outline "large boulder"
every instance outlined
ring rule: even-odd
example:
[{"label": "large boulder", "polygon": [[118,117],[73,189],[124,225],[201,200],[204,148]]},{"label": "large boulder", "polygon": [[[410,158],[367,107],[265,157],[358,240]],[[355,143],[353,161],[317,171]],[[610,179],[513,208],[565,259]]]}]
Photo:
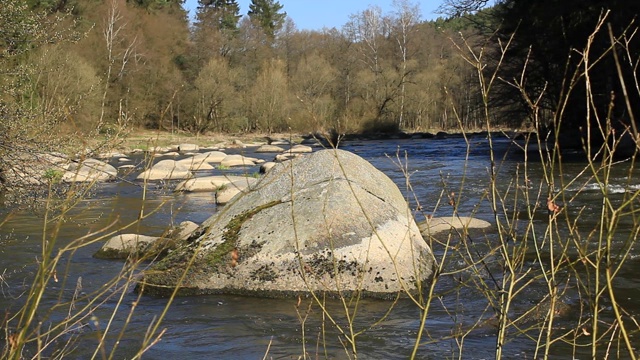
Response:
[{"label": "large boulder", "polygon": [[96,159],[87,159],[80,162],[71,162],[62,177],[62,181],[69,183],[76,182],[110,181],[116,178],[118,172],[116,168],[109,164]]},{"label": "large boulder", "polygon": [[157,163],[137,176],[137,180],[159,180],[182,179],[188,178],[192,176],[189,165],[179,163],[174,160],[166,160],[162,160]]},{"label": "large boulder", "polygon": [[145,272],[137,290],[157,295],[170,295],[177,285],[181,295],[227,293],[261,296],[290,296],[311,291],[325,292],[330,295],[354,293],[387,298],[403,292],[417,292],[418,284],[430,278],[433,267],[433,254],[422,237],[403,196],[393,181],[362,158],[346,151],[333,149],[319,151],[307,157],[292,160],[272,169],[246,193],[237,196],[222,210],[204,222],[198,230],[202,235],[198,237],[192,236],[188,244],[172,252]]}]

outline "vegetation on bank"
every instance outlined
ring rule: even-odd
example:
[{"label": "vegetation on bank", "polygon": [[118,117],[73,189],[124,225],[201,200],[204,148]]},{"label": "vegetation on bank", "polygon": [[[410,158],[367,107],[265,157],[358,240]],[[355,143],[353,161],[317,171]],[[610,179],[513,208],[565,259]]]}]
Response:
[{"label": "vegetation on bank", "polygon": [[[234,1],[203,1],[196,23],[190,29],[183,9],[177,1],[4,1],[0,8],[0,154],[3,173],[32,156],[64,148],[74,155],[87,146],[86,138],[102,140],[91,144],[91,152],[111,145],[122,135],[144,127],[173,134],[219,132],[360,132],[460,128],[464,136],[469,128],[493,129],[525,121],[554,135],[548,144],[542,136],[530,138],[515,174],[504,175],[491,135],[487,182],[476,208],[489,209],[496,233],[478,237],[463,229],[441,237],[425,237],[437,256],[435,277],[411,303],[418,313],[411,354],[417,359],[433,342],[450,349],[451,356],[462,358],[474,351],[465,341],[477,335],[495,338],[495,358],[507,358],[512,343],[524,343],[534,359],[569,353],[594,358],[637,357],[639,325],[619,283],[621,274],[634,270],[632,261],[640,234],[635,150],[624,162],[614,155],[623,147],[640,148],[636,119],[640,96],[637,4],[619,1],[585,1],[539,2],[508,0],[491,9],[476,12],[487,0],[447,0],[456,18],[422,23],[408,2],[397,2],[396,13],[384,15],[374,7],[355,15],[342,30],[298,31],[289,20],[258,18],[273,13],[257,7],[245,18],[233,11]],[[81,283],[62,277],[66,262],[80,249],[122,231],[109,226],[66,243],[58,242],[61,227],[73,221],[70,211],[88,188],[75,185],[60,198],[51,197],[44,205],[41,250],[32,264],[16,308],[2,322],[4,358],[65,358],[83,338],[76,330],[90,327],[96,357],[114,357],[139,303],[121,306],[134,287],[141,260],[129,259],[112,281],[87,294]],[[320,293],[310,299],[298,301],[295,309],[301,324],[301,358],[327,354],[327,347],[344,347],[346,356],[358,357],[362,336],[380,323],[357,326],[360,298],[344,295],[341,310],[330,309]],[[443,176],[436,204],[419,204],[415,217],[446,210],[456,217],[467,190],[464,169],[461,181]],[[568,177],[563,168],[561,133],[568,130],[589,155],[580,174]],[[161,321],[170,303],[140,338],[140,348],[130,358],[139,358],[164,336]],[[435,308],[451,315],[450,334],[432,338],[429,322]],[[595,186],[600,207],[577,206],[588,185]],[[460,301],[471,296],[483,307],[480,317],[466,317],[477,312]],[[406,175],[407,194],[411,194],[410,169],[398,154],[398,166]],[[45,295],[55,290],[58,304],[43,309]],[[109,300],[113,305],[102,321],[94,314]],[[51,191],[58,176],[55,168],[45,168]],[[134,226],[154,209],[141,209],[139,218],[126,226]],[[306,321],[317,315],[322,327],[308,327]],[[398,303],[389,302],[383,321]],[[325,337],[327,329],[338,333],[337,338]],[[623,180],[615,170],[624,165]],[[623,187],[622,193],[612,191],[612,185]],[[535,153],[535,168],[528,156]],[[273,1],[253,2],[275,6]]]},{"label": "vegetation on bank", "polygon": [[[253,0],[248,14],[242,15],[237,0],[201,0],[194,19],[189,19],[181,1],[69,0],[8,0],[0,11],[0,22],[3,34],[0,44],[0,76],[3,87],[3,118],[18,119],[21,129],[29,118],[39,126],[28,132],[41,132],[42,143],[61,134],[78,134],[91,139],[97,134],[113,136],[138,129],[156,129],[173,133],[308,132],[347,133],[476,129],[521,126],[552,127],[553,114],[559,113],[571,130],[584,129],[587,110],[580,100],[584,94],[583,68],[587,65],[599,70],[588,80],[603,91],[594,98],[600,108],[609,101],[610,93],[622,93],[621,84],[633,85],[633,59],[640,48],[634,38],[634,14],[638,14],[638,5],[617,1],[572,2],[536,4],[515,0],[502,1],[487,9],[484,0],[449,0],[440,9],[450,17],[427,22],[420,18],[419,6],[407,0],[396,1],[388,14],[375,5],[351,15],[350,20],[339,29],[300,30],[286,14],[286,7],[275,0]],[[493,91],[486,100],[473,67],[459,53],[466,48],[484,53],[482,67],[499,69]],[[618,132],[631,124],[629,112],[638,106],[630,91],[630,106],[617,95],[612,109]],[[584,61],[579,57],[600,17],[605,17],[610,30],[596,33],[591,57]],[[529,109],[534,100],[545,124],[533,124]],[[15,126],[3,125],[6,140],[21,137]],[[483,122],[485,99],[493,110],[489,126]],[[616,51],[606,51],[612,40],[620,43]],[[615,56],[622,60],[620,72],[615,70]],[[563,106],[559,99],[570,100]]]},{"label": "vegetation on bank", "polygon": [[[23,81],[12,100],[44,112],[48,109],[61,109],[62,113],[56,114],[58,125],[68,132],[90,132],[96,129],[103,134],[115,133],[122,127],[160,129],[172,132],[185,131],[193,133],[255,131],[268,132],[307,132],[335,130],[340,133],[458,128],[449,108],[454,104],[465,120],[465,126],[480,128],[482,124],[478,122],[479,98],[474,86],[474,75],[458,55],[451,40],[458,37],[447,22],[421,21],[417,6],[405,1],[398,2],[392,13],[385,14],[375,6],[352,15],[351,20],[341,28],[318,31],[299,30],[277,1],[255,1],[256,10],[242,17],[235,1],[202,1],[192,24],[179,1],[156,2],[113,0],[33,1],[10,0],[15,12],[6,16],[3,26],[16,26],[2,47],[11,60],[0,67],[5,70],[24,66]],[[40,39],[19,25],[23,22],[38,24],[44,33],[56,33],[49,26],[65,29],[54,39]],[[461,30],[468,39],[480,34],[469,21]],[[16,79],[11,71],[4,71],[4,80]]]}]

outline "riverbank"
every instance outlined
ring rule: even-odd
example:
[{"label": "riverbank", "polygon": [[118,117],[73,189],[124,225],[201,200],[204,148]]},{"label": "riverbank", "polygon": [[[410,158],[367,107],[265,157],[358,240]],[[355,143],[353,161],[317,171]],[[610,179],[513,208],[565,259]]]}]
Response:
[{"label": "riverbank", "polygon": [[[115,150],[126,152],[135,149],[141,149],[145,150],[152,147],[168,147],[182,143],[189,143],[204,147],[220,144],[232,144],[236,143],[249,144],[267,144],[279,141],[297,144],[306,142],[310,143],[315,141],[330,147],[338,141],[356,141],[402,139],[442,139],[450,137],[455,138],[465,136],[472,137],[489,135],[486,130],[475,129],[464,132],[458,129],[445,131],[441,130],[433,130],[422,132],[370,133],[345,134],[325,133],[265,133],[261,132],[239,133],[210,133],[198,135],[183,132],[175,133],[157,130],[136,129],[112,139],[102,136],[94,140],[94,145],[112,142]],[[512,138],[519,134],[527,134],[529,130],[525,129],[495,129],[493,133],[504,134]]]}]

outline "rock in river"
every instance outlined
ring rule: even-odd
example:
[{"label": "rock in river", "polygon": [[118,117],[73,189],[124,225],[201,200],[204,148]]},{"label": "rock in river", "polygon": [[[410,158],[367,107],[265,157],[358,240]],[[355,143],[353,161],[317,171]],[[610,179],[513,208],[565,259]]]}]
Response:
[{"label": "rock in river", "polygon": [[157,163],[137,176],[137,180],[158,180],[181,179],[190,178],[192,175],[189,166],[184,164],[179,163],[174,160],[162,160]]},{"label": "rock in river", "polygon": [[232,183],[248,179],[244,176],[222,175],[218,176],[210,176],[194,178],[183,181],[178,184],[174,190],[176,192],[192,192],[211,191],[215,191],[222,187]]},{"label": "rock in river", "polygon": [[418,223],[418,225],[422,234],[425,238],[436,234],[453,230],[463,232],[473,229],[485,229],[492,226],[489,222],[479,219],[468,217],[452,216],[450,217],[442,217],[426,219],[426,220]]},{"label": "rock in river", "polygon": [[[235,197],[225,208],[204,222],[199,229],[200,237],[193,235],[188,243],[172,252],[145,272],[137,290],[161,296],[170,294],[177,285],[181,295],[227,293],[261,296],[290,296],[311,291],[326,292],[330,295],[358,292],[364,295],[387,298],[402,292],[416,292],[418,284],[430,278],[433,266],[433,254],[422,237],[403,196],[392,180],[357,155],[342,150],[328,149],[285,163],[268,173],[246,193]],[[192,267],[185,268],[194,255]],[[186,270],[184,281],[178,284]]]},{"label": "rock in river", "polygon": [[117,175],[117,170],[110,164],[94,159],[87,159],[81,162],[72,162],[62,177],[62,181],[70,183],[73,182],[83,182],[106,181],[113,180]]},{"label": "rock in river", "polygon": [[122,234],[114,236],[107,241],[93,256],[101,259],[125,259],[131,256],[141,257],[144,256],[151,258],[164,255],[167,250],[174,249],[181,242],[186,241],[197,228],[198,225],[190,221],[184,221],[177,226],[171,229],[164,236],[156,237],[137,234]]}]

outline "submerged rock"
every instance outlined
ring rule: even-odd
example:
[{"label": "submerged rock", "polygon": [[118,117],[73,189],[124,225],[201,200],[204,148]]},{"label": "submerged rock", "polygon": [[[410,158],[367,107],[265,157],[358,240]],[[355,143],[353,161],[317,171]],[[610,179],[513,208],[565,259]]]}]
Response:
[{"label": "submerged rock", "polygon": [[290,154],[307,153],[311,153],[313,150],[311,146],[305,145],[297,144],[299,145],[295,145],[289,149],[284,151],[283,153],[286,154]]},{"label": "submerged rock", "polygon": [[247,166],[255,166],[256,164],[255,162],[257,159],[246,157],[242,155],[236,154],[228,155],[221,161],[220,165],[224,167]]},{"label": "submerged rock", "polygon": [[111,238],[104,244],[100,250],[94,254],[94,257],[102,259],[125,259],[132,255],[140,256],[147,251],[148,248],[160,238],[158,237],[148,236],[136,234],[120,234]]},{"label": "submerged rock", "polygon": [[107,241],[94,255],[95,258],[104,259],[126,259],[131,256],[153,258],[160,256],[164,256],[168,251],[177,248],[181,242],[185,242],[198,227],[198,225],[190,221],[184,221],[177,226],[171,229],[163,236],[158,237],[135,234],[122,234],[114,236]]},{"label": "submerged rock", "polygon": [[243,176],[223,175],[217,176],[208,176],[189,179],[179,183],[174,190],[176,192],[196,192],[215,191],[219,189],[219,188],[228,184],[238,182],[247,178]]},{"label": "submerged rock", "polygon": [[418,223],[419,228],[423,236],[427,237],[428,236],[443,232],[447,232],[451,230],[478,229],[483,229],[491,227],[490,223],[484,220],[468,217],[456,217],[452,216],[450,217],[442,217],[427,219],[424,221]]},{"label": "submerged rock", "polygon": [[[392,180],[357,155],[341,150],[323,150],[276,167],[269,172],[245,194],[236,196],[224,209],[204,222],[198,231],[203,234],[198,237],[192,236],[188,244],[177,249],[146,271],[137,290],[161,296],[170,294],[176,286],[180,286],[178,293],[182,295],[224,293],[233,293],[260,296],[287,296],[314,291],[326,292],[330,295],[354,293],[379,297],[392,297],[401,292],[417,292],[419,284],[431,277],[434,257],[421,235],[402,194]],[[193,256],[193,263],[187,270],[186,265]],[[186,270],[184,282],[178,284]]]},{"label": "submerged rock", "polygon": [[279,146],[273,145],[263,145],[261,146],[254,151],[257,153],[280,153],[284,151],[285,151],[285,149]]}]

